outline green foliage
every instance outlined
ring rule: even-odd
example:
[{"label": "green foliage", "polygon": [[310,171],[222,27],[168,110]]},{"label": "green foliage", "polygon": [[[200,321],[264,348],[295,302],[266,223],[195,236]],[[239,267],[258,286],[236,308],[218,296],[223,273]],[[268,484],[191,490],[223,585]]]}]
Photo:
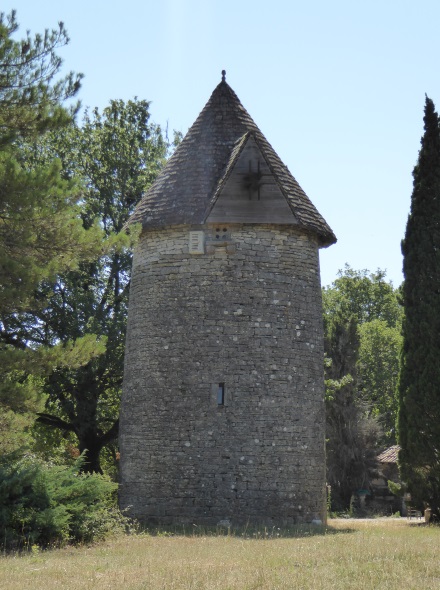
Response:
[{"label": "green foliage", "polygon": [[[17,384],[21,383],[18,372],[22,372],[24,376],[32,375],[31,383],[27,383],[34,391],[42,381],[35,378],[48,376],[57,368],[68,367],[74,369],[80,367],[93,358],[103,353],[106,348],[106,336],[99,337],[93,334],[87,334],[74,340],[69,340],[63,343],[58,343],[49,348],[41,347],[25,349],[21,348],[8,348],[7,353],[2,356],[2,371],[6,379],[0,386],[0,400],[4,400],[10,394],[9,405],[19,411],[23,396],[17,396]],[[21,338],[25,338],[29,333],[29,327],[20,321],[21,316],[15,315],[14,320],[14,326],[16,335]],[[6,380],[12,376],[11,383]],[[16,399],[11,399],[14,393]],[[9,326],[13,325],[11,320]],[[22,385],[26,383],[23,379]]]},{"label": "green foliage", "polygon": [[[353,377],[348,374],[339,379],[325,378],[325,401],[330,404],[335,401],[339,393],[342,389],[348,387],[353,381]],[[332,360],[325,356],[324,365],[326,373],[331,370],[332,364]]]},{"label": "green foliage", "polygon": [[376,273],[352,270],[348,264],[331,286],[323,289],[326,369],[327,451],[327,479],[332,488],[333,510],[348,510],[351,496],[356,489],[367,488],[376,471],[376,457],[380,443],[385,445],[394,443],[397,402],[394,393],[398,368],[401,310],[396,292],[391,284],[387,282],[385,273],[379,269]]},{"label": "green foliage", "polygon": [[402,294],[404,309],[402,358],[398,389],[400,405],[399,410],[399,443],[401,447],[399,458],[402,479],[406,482],[414,504],[420,507],[427,502],[435,515],[440,516],[440,329],[440,138],[439,119],[432,100],[426,97],[424,117],[424,130],[417,164],[413,172],[414,179],[410,213],[408,218],[405,236],[402,244],[404,279]]},{"label": "green foliage", "polygon": [[399,367],[399,358],[401,343],[401,334],[402,308],[400,304],[398,291],[394,289],[391,283],[386,282],[386,273],[380,270],[375,273],[365,271],[355,271],[347,265],[345,269],[331,286],[323,289],[323,298],[325,337],[325,348],[327,356],[332,362],[328,376],[338,379],[350,374],[357,397],[363,400],[370,408],[372,415],[378,418],[382,424],[385,435],[383,444],[395,444],[395,423],[397,411],[397,402],[395,390]]},{"label": "green foliage", "polygon": [[23,157],[22,141],[37,140],[48,130],[60,130],[71,123],[74,110],[67,111],[62,102],[75,95],[80,86],[81,75],[69,74],[66,78],[54,81],[63,61],[55,51],[70,41],[61,22],[58,29],[31,38],[29,31],[24,39],[16,40],[12,37],[18,28],[14,11],[9,15],[0,14],[0,184],[2,188],[0,196],[0,314],[26,308],[34,288],[43,277],[53,277],[57,269],[68,268],[76,265],[79,246],[89,243],[75,207],[79,196],[74,184],[61,178],[59,161],[51,161],[42,166],[30,169]]},{"label": "green foliage", "polygon": [[351,375],[346,375],[339,379],[326,379],[326,424],[327,482],[331,485],[332,495],[332,511],[342,511],[350,509],[350,502],[353,492],[359,489],[368,489],[370,480],[376,473],[377,442],[380,435],[380,429],[376,420],[368,414],[368,409],[362,401],[357,399],[353,388],[354,380]]},{"label": "green foliage", "polygon": [[19,448],[30,446],[32,444],[33,438],[30,432],[35,419],[34,412],[43,409],[32,399],[33,403],[29,405],[26,412],[21,411],[19,412],[14,411],[6,406],[2,407],[0,413],[0,436],[1,454],[8,454]]},{"label": "green foliage", "polygon": [[396,496],[400,497],[404,497],[405,494],[407,490],[406,491],[406,486],[400,482],[393,482],[392,480],[388,480],[387,484],[390,491],[390,492]]},{"label": "green foliage", "polygon": [[[88,232],[84,231],[77,204],[80,194],[74,183],[61,178],[60,162],[56,160],[30,169],[27,162],[23,162],[24,155],[22,147],[18,145],[10,145],[0,150],[0,184],[2,188],[0,195],[0,278],[0,314],[5,315],[28,308],[33,303],[34,289],[42,279],[53,279],[59,271],[77,267],[79,254],[85,257],[97,252],[101,235],[97,227]],[[10,334],[7,344],[16,345],[14,334]]]},{"label": "green foliage", "polygon": [[402,342],[401,331],[399,327],[390,326],[383,320],[375,319],[359,326],[360,343],[357,370],[359,382],[359,393],[363,400],[369,404],[371,414],[378,419],[383,429],[384,434],[382,441],[384,445],[391,445],[396,443],[396,427],[398,404],[396,389],[399,371],[399,359]]},{"label": "green foliage", "polygon": [[28,549],[34,545],[45,547],[64,544],[68,542],[80,543],[100,540],[110,533],[122,530],[127,521],[116,509],[114,494],[117,486],[104,477],[96,474],[81,474],[80,469],[84,458],[79,458],[72,467],[43,465],[32,457],[19,459],[17,455],[2,456],[0,463],[0,545],[3,549]]},{"label": "green foliage", "polygon": [[[49,353],[37,349],[44,342],[27,340],[24,327],[29,323],[29,313],[44,306],[41,294],[36,295],[36,289],[42,281],[53,281],[59,273],[78,268],[79,260],[86,260],[96,256],[101,249],[101,229],[93,223],[85,230],[80,214],[79,203],[81,196],[78,183],[74,180],[62,177],[60,161],[53,158],[37,164],[27,157],[26,142],[40,143],[49,131],[60,132],[72,123],[78,104],[67,110],[63,102],[74,97],[80,86],[81,75],[70,74],[63,79],[57,79],[62,62],[56,51],[69,41],[62,22],[56,30],[31,37],[29,31],[21,41],[14,38],[18,27],[14,11],[9,15],[0,14],[0,304],[0,410],[2,414],[0,440],[2,448],[16,438],[12,431],[20,421],[29,423],[30,414],[39,407],[41,384],[40,375],[47,374],[54,365],[56,355],[62,367],[69,361],[61,358],[65,352],[71,358],[70,345],[65,342],[57,343],[57,350]],[[76,354],[86,351],[83,343],[76,345]],[[8,436],[8,419],[12,428]],[[84,363],[91,357],[85,355]]]},{"label": "green foliage", "polygon": [[55,350],[61,344],[64,348],[72,342],[76,345],[87,337],[90,341],[92,354],[83,363],[53,363],[51,373],[44,376],[42,389],[47,397],[46,410],[39,413],[39,421],[49,427],[74,434],[80,453],[86,452],[85,470],[101,472],[100,455],[103,447],[111,445],[117,437],[119,401],[122,382],[125,333],[131,265],[131,248],[137,234],[128,235],[124,227],[133,209],[164,163],[167,147],[159,127],[149,121],[149,102],[135,100],[126,102],[115,100],[101,113],[96,109],[85,114],[82,127],[74,126],[47,138],[36,146],[28,145],[27,160],[38,166],[59,157],[65,179],[75,178],[82,187],[81,216],[84,227],[89,228],[97,218],[105,237],[100,255],[79,264],[77,268],[42,283],[38,295],[44,303],[27,318],[17,315],[15,330],[24,340]]},{"label": "green foliage", "polygon": [[15,13],[0,19],[0,231],[0,409],[4,411],[0,430],[0,443],[15,440],[17,444],[30,441],[29,436],[8,436],[24,418],[38,411],[40,422],[69,436],[75,435],[80,453],[88,450],[84,466],[90,471],[100,471],[99,452],[116,438],[131,260],[130,247],[135,239],[135,232],[130,236],[122,229],[130,213],[163,164],[168,146],[159,127],[149,122],[149,103],[145,101],[112,101],[102,114],[96,109],[85,114],[81,128],[73,120],[78,104],[67,110],[63,105],[65,100],[73,97],[79,88],[81,76],[71,74],[60,80],[56,80],[61,64],[56,51],[69,40],[62,24],[54,31],[17,41],[13,39],[17,28]]},{"label": "green foliage", "polygon": [[354,317],[358,325],[377,319],[384,321],[388,326],[393,327],[401,325],[402,309],[399,303],[397,291],[393,288],[392,284],[386,281],[386,272],[379,269],[374,273],[370,273],[368,270],[356,271],[346,264],[344,271],[339,271],[337,279],[328,287],[323,287],[324,317],[326,322],[339,313],[343,318]]},{"label": "green foliage", "polygon": [[79,105],[75,105],[68,111],[61,106],[65,100],[75,95],[79,89],[82,76],[71,72],[63,79],[55,79],[61,68],[62,61],[56,51],[68,43],[69,38],[62,22],[58,23],[58,28],[51,31],[47,30],[42,34],[37,34],[32,38],[28,30],[24,39],[15,40],[14,35],[18,29],[15,10],[8,14],[0,13],[0,146],[19,138],[40,135],[50,129],[57,129],[69,122]]}]

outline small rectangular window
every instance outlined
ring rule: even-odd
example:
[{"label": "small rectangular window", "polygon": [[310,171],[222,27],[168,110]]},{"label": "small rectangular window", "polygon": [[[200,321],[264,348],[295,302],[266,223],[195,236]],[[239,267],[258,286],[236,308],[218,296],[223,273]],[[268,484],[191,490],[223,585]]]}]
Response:
[{"label": "small rectangular window", "polygon": [[220,383],[218,384],[217,397],[217,403],[219,406],[223,406],[225,402],[225,385],[224,383]]}]

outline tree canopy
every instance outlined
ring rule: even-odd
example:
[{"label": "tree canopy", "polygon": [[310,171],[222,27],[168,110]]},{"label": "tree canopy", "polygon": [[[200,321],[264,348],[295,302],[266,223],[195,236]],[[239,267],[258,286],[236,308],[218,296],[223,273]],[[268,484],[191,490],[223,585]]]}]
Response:
[{"label": "tree canopy", "polygon": [[358,489],[368,489],[376,468],[376,457],[381,447],[395,443],[395,424],[397,409],[395,390],[398,372],[401,312],[397,291],[386,279],[386,272],[379,270],[372,274],[368,270],[357,271],[347,265],[332,285],[323,289],[323,300],[326,366],[327,452],[327,477],[332,489],[333,508],[348,509],[352,494]]},{"label": "tree canopy", "polygon": [[44,278],[55,275],[57,271],[75,266],[79,258],[86,255],[86,251],[97,247],[96,236],[84,231],[78,212],[77,205],[80,196],[75,183],[62,179],[59,161],[46,162],[40,167],[29,167],[23,153],[23,142],[39,140],[49,129],[59,131],[69,125],[78,105],[67,109],[63,103],[79,92],[81,76],[71,73],[66,77],[57,79],[62,62],[56,51],[69,41],[64,25],[60,23],[58,29],[31,37],[29,32],[23,40],[14,40],[18,26],[14,11],[9,15],[0,14],[0,281],[0,315],[26,308],[37,284]]},{"label": "tree canopy", "polygon": [[63,103],[76,95],[80,87],[83,75],[71,72],[62,78],[58,78],[63,59],[56,52],[70,41],[63,23],[58,23],[58,28],[51,30],[46,29],[43,34],[36,34],[33,38],[28,31],[24,39],[16,40],[14,36],[19,27],[16,18],[16,10],[8,14],[0,13],[0,146],[20,138],[26,138],[39,136],[48,130],[58,129],[69,123],[80,105],[77,101],[67,110]]},{"label": "tree canopy", "polygon": [[[61,159],[64,176],[75,178],[82,185],[81,217],[86,228],[97,218],[105,236],[104,249],[100,256],[80,263],[76,269],[58,275],[55,281],[44,281],[39,291],[46,304],[34,313],[24,336],[27,340],[50,348],[61,342],[65,343],[91,337],[97,344],[96,354],[89,361],[80,366],[57,366],[44,381],[43,390],[48,396],[45,411],[39,413],[39,422],[60,431],[74,433],[80,453],[86,452],[85,470],[100,471],[100,451],[117,438],[119,403],[123,372],[123,362],[131,260],[131,239],[123,229],[133,209],[162,166],[167,152],[167,144],[159,127],[149,121],[149,102],[136,100],[125,102],[114,99],[101,114],[96,108],[92,113],[86,112],[81,126],[72,126],[60,133],[49,137],[42,149],[41,143],[34,158],[51,160],[54,156]],[[17,320],[23,326],[22,317]]]},{"label": "tree canopy", "polygon": [[[3,493],[0,523],[3,549],[15,549],[35,543],[45,547],[71,540],[78,542],[91,541],[128,524],[115,507],[115,484],[100,475],[78,473],[100,471],[100,451],[116,438],[131,257],[129,249],[135,238],[122,229],[132,209],[163,163],[168,146],[159,127],[149,121],[149,104],[145,101],[112,101],[105,111],[86,111],[80,127],[75,119],[79,104],[71,101],[78,91],[82,76],[71,73],[60,79],[61,59],[56,52],[69,41],[63,23],[55,30],[17,40],[17,21],[14,13],[0,16],[0,467]],[[71,456],[66,467],[67,451]]]},{"label": "tree canopy", "polygon": [[77,366],[81,350],[84,363],[90,356],[83,343],[75,347],[72,342],[58,345],[49,351],[34,346],[24,338],[16,318],[42,306],[44,301],[35,292],[43,280],[54,280],[58,273],[77,268],[80,261],[96,256],[102,248],[102,230],[94,223],[86,230],[82,221],[79,207],[81,192],[77,180],[65,178],[62,173],[60,160],[54,160],[37,163],[29,160],[26,146],[31,142],[38,144],[50,132],[61,132],[72,124],[78,105],[65,106],[78,92],[82,75],[71,73],[59,79],[62,61],[56,52],[70,40],[62,23],[54,30],[16,40],[18,26],[14,11],[10,15],[0,14],[0,407],[0,433],[7,432],[11,423],[23,424],[23,419],[10,413],[35,410],[38,403],[35,393],[39,377],[46,374],[55,366],[72,363]]}]

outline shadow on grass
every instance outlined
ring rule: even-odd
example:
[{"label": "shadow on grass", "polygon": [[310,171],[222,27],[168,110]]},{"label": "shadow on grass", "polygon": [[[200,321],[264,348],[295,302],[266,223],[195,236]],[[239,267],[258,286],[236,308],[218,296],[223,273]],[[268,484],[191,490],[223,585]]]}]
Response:
[{"label": "shadow on grass", "polygon": [[265,540],[289,538],[301,538],[345,534],[352,533],[356,531],[348,526],[345,528],[334,528],[328,525],[321,525],[303,524],[292,527],[285,528],[279,527],[259,527],[248,525],[238,527],[230,526],[201,526],[193,524],[191,525],[160,526],[156,527],[139,525],[138,533],[159,537],[229,537],[250,540]]}]

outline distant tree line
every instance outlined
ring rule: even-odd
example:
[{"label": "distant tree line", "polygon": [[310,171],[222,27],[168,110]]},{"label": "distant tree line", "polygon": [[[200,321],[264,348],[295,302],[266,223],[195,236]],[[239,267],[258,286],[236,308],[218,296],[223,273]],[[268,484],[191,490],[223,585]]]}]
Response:
[{"label": "distant tree line", "polygon": [[379,270],[372,274],[368,270],[356,271],[347,265],[332,285],[323,289],[323,301],[325,345],[327,470],[327,479],[331,487],[332,509],[341,511],[349,509],[352,494],[361,489],[369,489],[377,470],[376,458],[380,451],[396,442],[396,422],[398,407],[396,391],[401,343],[402,308],[399,302],[399,290],[386,280],[386,272]]},{"label": "distant tree line", "polygon": [[374,453],[383,445],[399,442],[399,466],[402,483],[401,491],[406,493],[409,501],[420,510],[428,509],[436,520],[440,520],[440,211],[440,120],[432,100],[426,96],[424,118],[424,129],[417,163],[413,171],[413,191],[405,235],[402,243],[404,282],[398,291],[384,281],[385,275],[380,271],[370,275],[347,268],[323,295],[327,381],[327,430],[328,478],[332,486],[334,505],[339,508],[346,508],[351,492],[367,486],[374,473]]}]

